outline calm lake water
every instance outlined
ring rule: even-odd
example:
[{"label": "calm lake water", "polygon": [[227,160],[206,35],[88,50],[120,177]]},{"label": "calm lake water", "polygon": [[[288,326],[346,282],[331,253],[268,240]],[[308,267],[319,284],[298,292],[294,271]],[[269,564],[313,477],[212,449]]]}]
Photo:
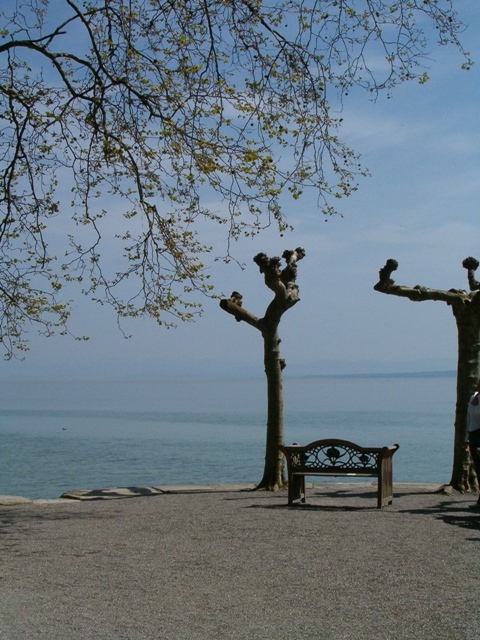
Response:
[{"label": "calm lake water", "polygon": [[[264,379],[234,380],[166,380],[123,382],[3,382],[0,391],[0,494],[21,495],[31,498],[58,498],[65,490],[117,486],[154,486],[178,484],[253,483],[261,479],[265,446],[266,392]],[[448,482],[451,474],[456,377],[386,377],[365,378],[297,378],[285,380],[285,441],[305,443],[324,437],[339,437],[366,446],[401,445],[394,457],[394,482]]]}]

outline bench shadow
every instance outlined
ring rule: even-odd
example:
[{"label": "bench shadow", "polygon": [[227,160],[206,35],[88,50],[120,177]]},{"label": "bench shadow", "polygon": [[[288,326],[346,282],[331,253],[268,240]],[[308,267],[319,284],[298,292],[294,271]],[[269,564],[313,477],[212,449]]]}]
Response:
[{"label": "bench shadow", "polygon": [[254,509],[269,509],[276,510],[299,511],[312,511],[331,512],[364,511],[377,510],[375,505],[371,507],[367,506],[339,505],[323,504],[323,505],[307,503],[303,504],[303,503],[292,505],[290,505],[286,504],[256,505],[249,505],[245,508]]},{"label": "bench shadow", "polygon": [[[261,504],[249,505],[249,508],[282,509],[293,510],[320,511],[356,511],[377,510],[377,492],[376,487],[372,487],[372,491],[353,491],[347,488],[341,488],[333,490],[320,490],[317,488],[307,490],[306,499],[306,503],[298,502],[293,505],[288,505],[288,499],[286,491],[278,494],[278,498],[282,499],[282,504]],[[360,500],[369,504],[352,505],[351,500]],[[350,504],[342,504],[342,500],[349,500]],[[318,504],[322,500],[328,500],[328,503]],[[332,504],[331,500],[338,500],[338,504]],[[316,502],[309,502],[314,499]]]},{"label": "bench shadow", "polygon": [[[443,522],[447,525],[478,533],[478,535],[467,539],[476,542],[480,542],[480,511],[472,511],[469,507],[470,501],[454,499],[448,500],[446,495],[438,490],[418,490],[416,491],[394,492],[393,504],[384,506],[381,511],[399,514],[421,515],[434,518]],[[292,511],[343,512],[355,512],[380,511],[376,505],[376,490],[368,491],[354,491],[347,489],[338,489],[334,491],[320,491],[316,488],[307,492],[307,502],[288,505],[287,497],[284,493],[277,496],[282,502],[273,504],[262,501],[262,503],[248,505],[246,508],[268,509]],[[398,502],[401,498],[422,495],[439,498],[437,503],[423,507],[402,507]],[[342,498],[357,500],[360,504],[341,504]],[[331,500],[338,499],[338,504],[332,504]],[[329,501],[322,504],[318,503],[323,499]]]}]

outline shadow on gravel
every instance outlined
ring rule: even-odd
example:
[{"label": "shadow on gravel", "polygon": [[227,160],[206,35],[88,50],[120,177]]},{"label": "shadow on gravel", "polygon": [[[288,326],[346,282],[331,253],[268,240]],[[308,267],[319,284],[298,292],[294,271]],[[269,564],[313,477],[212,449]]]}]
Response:
[{"label": "shadow on gravel", "polygon": [[468,539],[472,541],[480,542],[480,514],[470,514],[472,515],[453,516],[447,515],[440,518],[447,524],[466,529],[471,531],[475,531],[479,533],[479,535]]},{"label": "shadow on gravel", "polygon": [[[376,505],[376,492],[364,492],[336,491],[335,493],[329,492],[313,492],[308,496],[305,504],[300,503],[290,506],[286,502],[286,496],[281,496],[283,499],[281,504],[273,504],[265,502],[249,505],[245,508],[262,509],[269,509],[297,511],[342,512],[378,512]],[[394,500],[393,505],[383,507],[382,512],[389,512],[398,514],[421,515],[434,518],[442,521],[446,524],[479,532],[479,537],[471,538],[471,540],[480,541],[480,511],[470,511],[467,502],[454,500],[446,502],[439,502],[430,506],[414,508],[398,507],[398,500],[402,497],[406,497],[418,495],[436,495],[431,492],[409,492],[402,494],[394,494]],[[351,504],[351,499],[362,500],[361,504],[355,505]],[[323,504],[318,503],[322,498],[329,501]],[[341,504],[343,499],[350,502],[350,504]],[[308,503],[309,497],[317,503]],[[363,503],[363,499],[368,500],[369,504]],[[337,504],[331,504],[334,499]]]},{"label": "shadow on gravel", "polygon": [[0,509],[0,541],[6,544],[13,542],[21,535],[25,536],[29,535],[35,531],[34,527],[43,522],[56,522],[78,520],[111,520],[121,516],[115,513],[102,511],[102,510],[76,512],[64,511],[60,512],[50,509],[45,509],[40,512],[29,509],[21,510],[14,510],[10,507],[7,509]]},{"label": "shadow on gravel", "polygon": [[307,501],[309,498],[316,499],[339,499],[341,500],[345,498],[373,501],[376,506],[377,494],[376,490],[366,492],[365,491],[357,492],[349,490],[336,490],[335,492],[327,491],[321,491],[317,490],[307,491]]},{"label": "shadow on gravel", "polygon": [[278,510],[280,509],[292,511],[307,511],[338,512],[377,511],[376,506],[369,507],[367,506],[338,505],[325,504],[321,505],[308,503],[304,504],[299,504],[290,506],[286,504],[259,504],[246,506],[246,508],[257,509],[273,509]]},{"label": "shadow on gravel", "polygon": [[62,494],[60,498],[78,501],[85,500],[121,499],[142,497],[147,496],[157,496],[166,492],[150,487],[145,487],[130,486],[130,487],[100,489],[84,490],[76,490],[68,491]]},{"label": "shadow on gravel", "polygon": [[479,536],[469,539],[473,541],[480,541],[480,511],[469,510],[469,503],[464,501],[450,501],[448,502],[442,502],[435,506],[413,509],[403,509],[398,512],[400,513],[404,512],[413,515],[419,515],[432,516],[448,525],[466,529],[473,531],[479,532]]}]

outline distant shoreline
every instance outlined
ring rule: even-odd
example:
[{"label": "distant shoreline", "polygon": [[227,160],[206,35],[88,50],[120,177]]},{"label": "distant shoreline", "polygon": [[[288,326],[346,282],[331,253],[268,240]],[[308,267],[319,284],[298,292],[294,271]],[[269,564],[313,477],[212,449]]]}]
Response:
[{"label": "distant shoreline", "polygon": [[341,379],[364,378],[445,378],[456,377],[457,373],[455,370],[450,370],[446,371],[409,372],[391,373],[358,373],[336,374],[314,374],[303,376],[297,376],[305,379],[332,378]]}]

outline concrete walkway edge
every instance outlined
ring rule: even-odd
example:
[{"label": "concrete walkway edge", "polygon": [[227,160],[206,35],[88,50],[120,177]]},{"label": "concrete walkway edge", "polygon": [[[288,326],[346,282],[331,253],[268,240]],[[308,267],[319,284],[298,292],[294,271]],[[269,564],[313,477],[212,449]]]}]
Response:
[{"label": "concrete walkway edge", "polygon": [[[81,489],[65,491],[58,499],[30,499],[22,496],[0,495],[0,506],[12,506],[32,503],[39,504],[65,502],[74,500],[81,501],[104,500],[118,499],[186,493],[216,493],[246,491],[254,490],[256,485],[244,483],[231,483],[229,484],[190,485],[168,485],[137,487],[113,487],[101,489]],[[445,486],[438,483],[394,483],[394,493],[403,487],[428,492],[442,492]],[[323,483],[307,483],[307,488],[339,486],[339,485],[366,486],[374,486],[376,482],[328,482]]]}]

